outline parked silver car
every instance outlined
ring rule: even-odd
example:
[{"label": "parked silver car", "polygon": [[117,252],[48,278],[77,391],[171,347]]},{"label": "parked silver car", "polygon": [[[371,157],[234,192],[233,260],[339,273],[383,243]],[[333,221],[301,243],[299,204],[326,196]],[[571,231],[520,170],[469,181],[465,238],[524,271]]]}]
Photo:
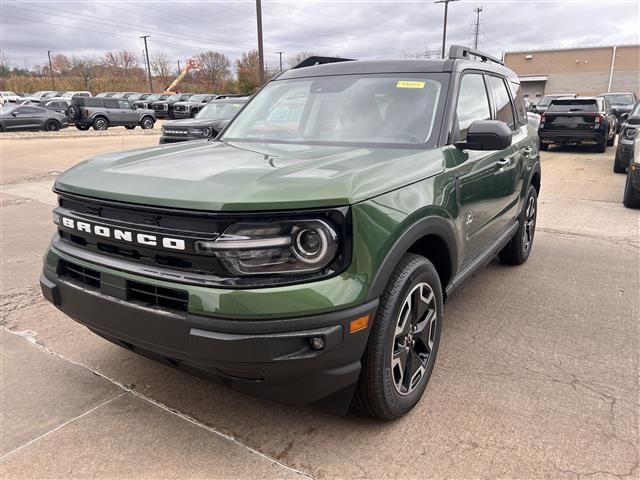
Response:
[{"label": "parked silver car", "polygon": [[148,109],[136,109],[129,100],[123,98],[95,97],[73,97],[68,110],[68,115],[79,130],[86,130],[92,127],[96,130],[104,130],[114,126],[123,126],[128,129],[132,129],[138,126],[144,129],[149,129],[153,128],[156,119],[153,111]]}]

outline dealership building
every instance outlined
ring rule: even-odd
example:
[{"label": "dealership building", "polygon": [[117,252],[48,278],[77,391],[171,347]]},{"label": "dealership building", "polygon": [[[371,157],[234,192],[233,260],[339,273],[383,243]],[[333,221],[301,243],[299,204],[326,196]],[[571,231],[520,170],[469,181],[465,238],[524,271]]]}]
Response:
[{"label": "dealership building", "polygon": [[580,95],[595,95],[606,92],[634,92],[640,95],[640,45],[620,45],[616,46],[592,47],[508,52],[504,54],[504,62],[519,76],[525,96],[535,103],[545,94],[560,93],[576,93]]}]

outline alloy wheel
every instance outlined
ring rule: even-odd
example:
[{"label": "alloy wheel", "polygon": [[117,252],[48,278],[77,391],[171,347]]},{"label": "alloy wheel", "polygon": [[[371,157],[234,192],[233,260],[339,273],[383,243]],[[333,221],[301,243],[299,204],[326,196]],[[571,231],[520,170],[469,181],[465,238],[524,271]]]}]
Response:
[{"label": "alloy wheel", "polygon": [[528,252],[531,246],[533,239],[535,229],[536,215],[536,201],[534,197],[530,195],[525,212],[524,226],[523,233],[523,241],[522,243],[524,251]]},{"label": "alloy wheel", "polygon": [[401,395],[407,395],[414,391],[420,384],[425,375],[426,370],[433,351],[438,316],[436,298],[432,288],[426,283],[422,282],[415,286],[408,294],[404,301],[396,323],[391,354],[391,371],[393,382],[397,392]]}]

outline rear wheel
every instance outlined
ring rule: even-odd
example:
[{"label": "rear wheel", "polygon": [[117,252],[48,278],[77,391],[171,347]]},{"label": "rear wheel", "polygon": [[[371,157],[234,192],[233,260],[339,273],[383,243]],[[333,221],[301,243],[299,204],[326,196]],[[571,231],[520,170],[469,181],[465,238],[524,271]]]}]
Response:
[{"label": "rear wheel", "polygon": [[96,130],[107,130],[109,125],[107,119],[103,117],[97,117],[93,122],[93,129]]},{"label": "rear wheel", "polygon": [[60,130],[60,123],[54,120],[50,120],[46,122],[44,129],[47,131],[56,131]]},{"label": "rear wheel", "polygon": [[596,152],[599,153],[604,153],[606,150],[607,142],[608,141],[604,140],[596,145]]},{"label": "rear wheel", "polygon": [[609,146],[614,146],[615,142],[615,138],[616,134],[614,132],[612,136],[609,140],[608,138],[606,145]]},{"label": "rear wheel", "polygon": [[627,175],[623,197],[623,203],[625,207],[632,208],[640,208],[640,191],[634,189],[631,179],[632,174],[630,170]]},{"label": "rear wheel", "polygon": [[529,186],[524,208],[520,216],[519,223],[519,227],[516,233],[509,243],[498,254],[501,261],[506,264],[515,265],[519,265],[523,263],[527,260],[532,248],[534,238],[537,215],[537,192],[534,186]]},{"label": "rear wheel", "polygon": [[353,403],[355,407],[367,415],[388,420],[401,417],[412,409],[420,399],[427,385],[435,363],[441,332],[443,317],[443,297],[441,283],[436,269],[428,259],[414,254],[406,254],[398,264],[381,298],[381,302],[375,317],[365,353],[362,360],[362,369]]},{"label": "rear wheel", "polygon": [[151,117],[145,116],[147,117],[143,117],[140,123],[142,129],[152,129],[154,125],[154,121]]}]

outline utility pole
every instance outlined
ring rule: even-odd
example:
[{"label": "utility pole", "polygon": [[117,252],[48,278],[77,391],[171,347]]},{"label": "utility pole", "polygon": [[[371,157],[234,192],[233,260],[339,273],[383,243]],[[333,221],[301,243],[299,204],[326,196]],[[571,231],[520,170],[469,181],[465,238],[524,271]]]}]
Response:
[{"label": "utility pole", "polygon": [[178,74],[180,74],[182,70],[181,68],[180,61],[181,60],[177,60]]},{"label": "utility pole", "polygon": [[480,14],[483,10],[482,6],[474,8],[474,12],[476,13],[476,21],[474,25],[474,50],[477,50],[479,46],[480,24]]},{"label": "utility pole", "polygon": [[287,52],[281,51],[276,52],[279,54],[279,62],[280,72],[284,71],[283,70],[282,59],[282,54]]},{"label": "utility pole", "polygon": [[149,58],[147,40],[150,36],[148,35],[138,37],[143,39],[145,48],[146,64],[147,68],[150,91],[151,92],[153,92],[152,76],[151,74]]},{"label": "utility pole", "polygon": [[444,12],[443,33],[442,48],[441,58],[444,59],[445,57],[446,35],[447,29],[448,5],[449,3],[455,1],[459,1],[457,0],[438,0],[433,3],[444,3],[445,7]]},{"label": "utility pole", "polygon": [[54,74],[52,66],[51,52],[52,51],[48,50],[48,58],[49,62],[51,79],[52,83],[52,90],[56,90],[55,83]]},{"label": "utility pole", "polygon": [[256,0],[256,8],[257,26],[258,44],[259,66],[259,82],[261,87],[265,82],[264,59],[263,45],[262,23],[261,0]]}]

